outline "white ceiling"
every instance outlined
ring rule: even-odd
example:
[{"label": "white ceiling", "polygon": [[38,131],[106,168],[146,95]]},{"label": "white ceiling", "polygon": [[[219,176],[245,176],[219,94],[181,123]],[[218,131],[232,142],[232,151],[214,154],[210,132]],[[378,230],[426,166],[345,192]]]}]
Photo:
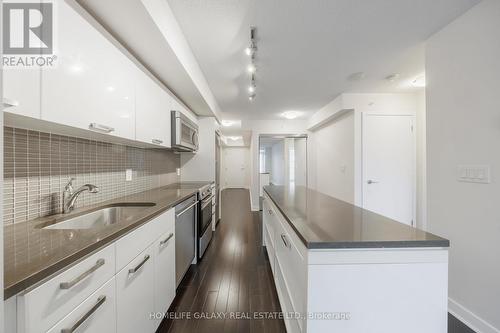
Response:
[{"label": "white ceiling", "polygon": [[[165,0],[169,3],[198,61],[219,104],[224,119],[269,119],[278,118],[280,113],[287,110],[304,111],[306,116],[317,110],[343,92],[396,92],[408,91],[407,82],[424,72],[424,51],[423,42],[431,35],[476,4],[478,0],[213,0]],[[258,47],[257,68],[257,99],[251,103],[247,99],[248,76],[245,70],[249,60],[243,51],[249,41],[249,29],[252,25],[257,27]],[[366,73],[365,79],[354,82],[347,79],[350,74],[361,71]],[[400,80],[391,83],[383,79],[391,73],[401,73]]]},{"label": "white ceiling", "polygon": [[213,112],[199,91],[192,79],[178,59],[175,53],[169,45],[140,0],[75,0],[85,9],[100,23],[147,68],[183,102],[194,112],[201,116],[212,116]]}]

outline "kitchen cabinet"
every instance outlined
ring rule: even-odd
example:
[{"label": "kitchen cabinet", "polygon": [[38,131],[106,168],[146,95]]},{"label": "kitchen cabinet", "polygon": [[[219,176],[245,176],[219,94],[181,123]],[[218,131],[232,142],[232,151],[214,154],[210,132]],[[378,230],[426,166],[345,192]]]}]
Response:
[{"label": "kitchen cabinet", "polygon": [[155,295],[154,282],[154,267],[153,258],[154,252],[153,245],[151,245],[133,260],[117,274],[116,279],[117,313],[117,331],[121,333],[154,332],[155,328],[155,321],[150,319],[150,315],[154,313],[154,299]]},{"label": "kitchen cabinet", "polygon": [[22,69],[4,67],[3,72],[3,93],[5,112],[39,119],[41,110],[40,107],[40,77],[41,73],[39,68]]},{"label": "kitchen cabinet", "polygon": [[72,311],[91,294],[114,276],[115,256],[115,247],[111,245],[94,254],[75,265],[32,290],[28,291],[17,297],[18,320],[20,327],[19,332],[30,333],[42,333],[46,331]]},{"label": "kitchen cabinet", "polygon": [[155,82],[143,72],[139,72],[136,81],[136,140],[168,148],[171,147],[171,115],[172,97]]},{"label": "kitchen cabinet", "polygon": [[[157,239],[153,245],[154,255],[154,282],[155,292],[154,313],[163,313],[167,311],[175,296],[176,290],[175,269],[172,268],[175,267],[175,236],[173,228],[171,230],[165,233]],[[157,319],[155,329],[161,323],[161,319]]]},{"label": "kitchen cabinet", "polygon": [[58,42],[55,51],[57,58],[57,68],[42,68],[41,79],[41,116],[43,120],[84,129],[88,129],[118,137],[135,140],[135,86],[134,79],[137,75],[138,68],[108,40],[65,1],[60,1],[55,12],[57,22]]},{"label": "kitchen cabinet", "polygon": [[8,300],[8,333],[54,333],[74,326],[91,311],[88,319],[78,328],[78,332],[94,333],[107,332],[135,332],[154,333],[161,321],[161,317],[156,320],[152,317],[155,313],[163,313],[167,311],[175,297],[176,292],[175,269],[175,208],[171,208],[155,217],[141,226],[100,250],[36,286],[22,292]]},{"label": "kitchen cabinet", "polygon": [[96,291],[62,320],[49,330],[47,333],[75,332],[84,333],[111,333],[116,332],[116,310],[115,287],[115,280],[113,278]]}]

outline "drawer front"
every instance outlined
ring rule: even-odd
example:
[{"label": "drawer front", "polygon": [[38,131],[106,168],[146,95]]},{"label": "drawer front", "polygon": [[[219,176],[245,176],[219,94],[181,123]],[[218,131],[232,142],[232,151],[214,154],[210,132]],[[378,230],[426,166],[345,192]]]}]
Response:
[{"label": "drawer front", "polygon": [[115,279],[113,278],[96,291],[82,303],[78,306],[69,314],[47,332],[48,333],[74,332],[83,333],[111,333],[116,332],[116,308],[115,285]]},{"label": "drawer front", "polygon": [[[155,243],[153,248],[154,252],[155,286],[155,307],[154,311],[157,313],[166,312],[170,306],[175,297],[176,291],[175,253],[175,235],[174,231],[169,231],[161,236]],[[156,323],[157,327],[161,323],[161,319],[157,319]]]},{"label": "drawer front", "polygon": [[284,315],[284,320],[287,333],[301,333],[301,328],[299,325],[299,320],[295,316],[297,311],[293,309],[293,306],[284,281],[282,272],[279,263],[276,263],[275,270],[275,282],[278,294],[282,312]]},{"label": "drawer front", "polygon": [[107,281],[112,278],[115,272],[115,250],[114,243],[87,258],[24,295],[18,297],[18,322],[20,329],[26,333],[45,332],[77,307],[81,303]]},{"label": "drawer front", "polygon": [[277,260],[279,263],[283,277],[284,285],[290,298],[294,312],[305,313],[306,305],[306,298],[307,280],[306,282],[307,269],[305,261],[297,246],[297,239],[290,233],[286,231],[281,221],[277,221],[277,227],[275,237],[275,248]]},{"label": "drawer front", "polygon": [[173,231],[175,227],[175,214],[174,209],[170,209],[123,237],[116,242],[116,272],[120,271],[125,266],[142,252],[157,239],[159,235],[169,231]]}]

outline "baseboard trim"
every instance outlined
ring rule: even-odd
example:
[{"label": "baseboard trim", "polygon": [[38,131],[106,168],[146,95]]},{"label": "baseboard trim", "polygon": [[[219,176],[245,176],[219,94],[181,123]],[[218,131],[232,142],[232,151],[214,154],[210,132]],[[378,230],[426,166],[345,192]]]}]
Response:
[{"label": "baseboard trim", "polygon": [[478,333],[500,333],[500,330],[494,327],[490,324],[454,300],[450,298],[448,300],[448,311],[455,317],[473,330]]}]

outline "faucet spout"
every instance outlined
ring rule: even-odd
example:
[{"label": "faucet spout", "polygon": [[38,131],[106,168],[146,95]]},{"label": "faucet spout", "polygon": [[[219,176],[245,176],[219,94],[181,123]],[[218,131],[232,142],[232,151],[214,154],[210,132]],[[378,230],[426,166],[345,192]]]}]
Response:
[{"label": "faucet spout", "polygon": [[98,193],[100,189],[96,186],[91,184],[85,184],[75,191],[73,193],[71,185],[68,190],[67,188],[63,194],[63,213],[67,213],[71,212],[74,208],[75,203],[80,194],[86,191],[90,193]]}]

